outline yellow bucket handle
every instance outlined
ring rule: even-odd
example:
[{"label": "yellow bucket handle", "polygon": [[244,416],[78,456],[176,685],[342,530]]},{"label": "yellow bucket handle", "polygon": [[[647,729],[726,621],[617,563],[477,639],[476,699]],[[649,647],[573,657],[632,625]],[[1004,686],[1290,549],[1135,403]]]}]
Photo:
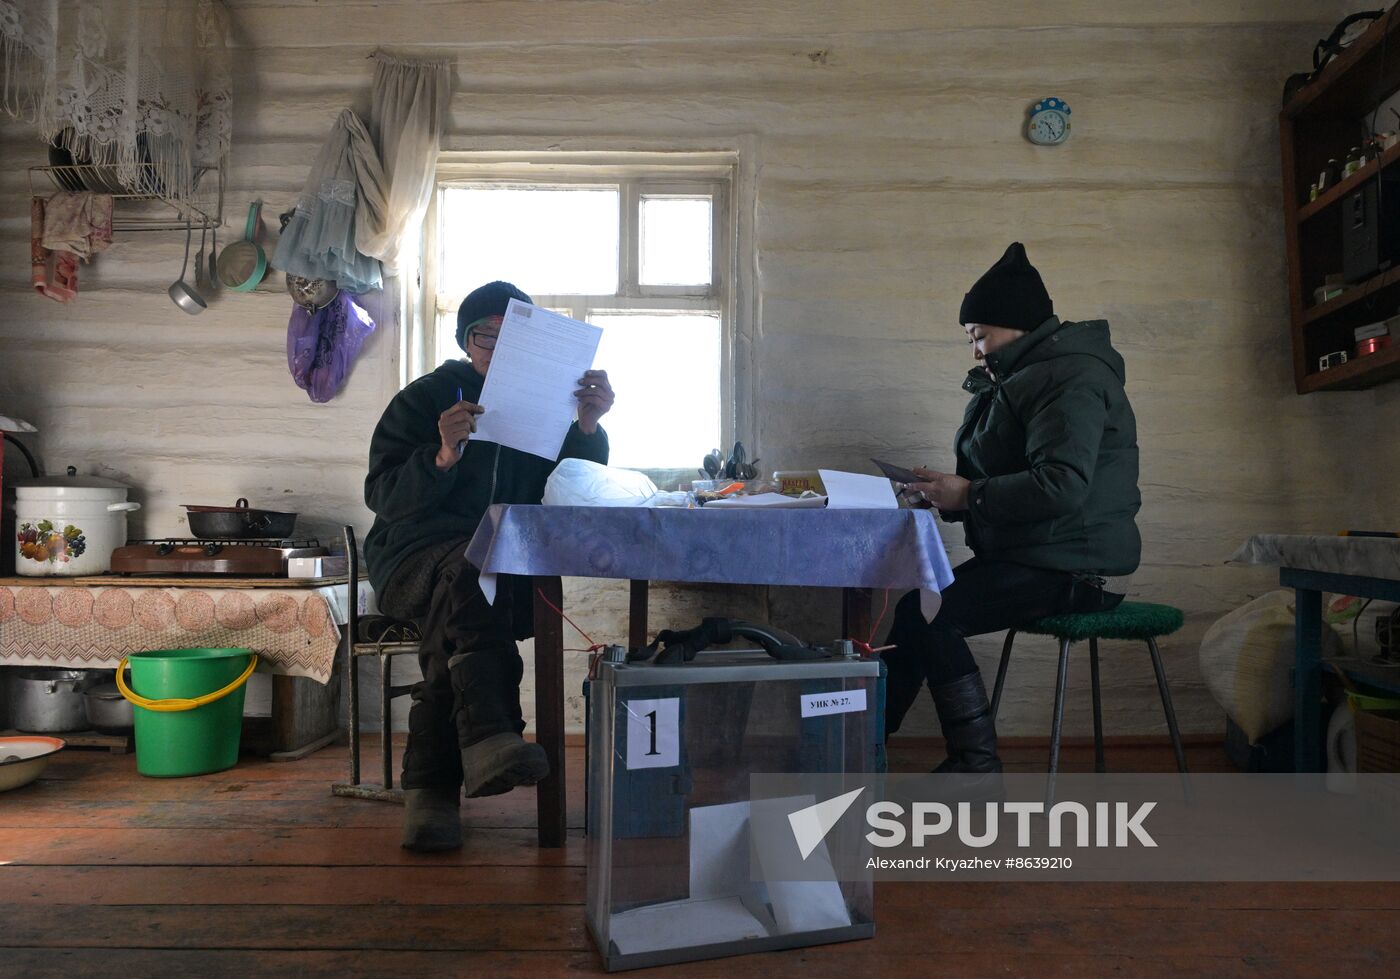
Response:
[{"label": "yellow bucket handle", "polygon": [[211,693],[190,699],[184,698],[174,698],[154,700],[143,697],[130,689],[123,680],[123,675],[128,666],[129,657],[124,657],[116,673],[116,684],[120,693],[126,700],[139,707],[156,712],[178,712],[191,710],[217,701],[239,689],[250,677],[258,664],[259,658],[257,654],[251,652],[249,665],[239,677],[225,687]]}]

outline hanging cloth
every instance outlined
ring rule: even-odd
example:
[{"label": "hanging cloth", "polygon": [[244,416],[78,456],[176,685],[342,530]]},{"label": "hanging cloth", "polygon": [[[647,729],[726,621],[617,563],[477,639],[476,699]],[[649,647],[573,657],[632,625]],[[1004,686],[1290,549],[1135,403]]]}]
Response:
[{"label": "hanging cloth", "polygon": [[227,45],[228,15],[221,0],[27,0],[0,0],[0,109],[36,124],[41,138],[69,151],[75,160],[115,166],[122,186],[154,191],[178,203],[193,198],[199,174],[211,166],[226,169],[232,130],[231,67]]},{"label": "hanging cloth", "polygon": [[381,259],[388,275],[396,275],[400,256],[417,250],[404,244],[416,237],[433,190],[443,122],[450,97],[450,64],[446,61],[412,61],[377,52],[369,130],[381,160],[387,185],[386,206],[381,216],[362,212],[356,225],[356,245],[362,253]]},{"label": "hanging cloth", "polygon": [[309,177],[277,245],[271,264],[293,276],[336,281],[341,288],[358,294],[381,287],[381,262],[362,253],[356,246],[358,221],[371,221],[383,225],[385,209],[385,178],[366,127],[350,109],[342,110],[310,171]]},{"label": "hanging cloth", "polygon": [[352,300],[350,295],[343,290],[326,306],[312,313],[295,304],[288,326],[287,351],[289,369],[296,384],[307,392],[312,400],[319,403],[330,401],[344,384],[363,344],[376,325],[367,312]]}]

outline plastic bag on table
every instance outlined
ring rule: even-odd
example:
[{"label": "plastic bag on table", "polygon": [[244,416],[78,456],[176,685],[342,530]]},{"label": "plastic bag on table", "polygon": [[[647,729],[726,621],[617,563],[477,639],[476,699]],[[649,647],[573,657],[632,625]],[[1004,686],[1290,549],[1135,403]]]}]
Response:
[{"label": "plastic bag on table", "polygon": [[649,506],[650,500],[658,494],[658,488],[645,474],[631,470],[609,467],[587,460],[571,458],[560,461],[548,479],[543,496],[544,505],[599,506]]}]

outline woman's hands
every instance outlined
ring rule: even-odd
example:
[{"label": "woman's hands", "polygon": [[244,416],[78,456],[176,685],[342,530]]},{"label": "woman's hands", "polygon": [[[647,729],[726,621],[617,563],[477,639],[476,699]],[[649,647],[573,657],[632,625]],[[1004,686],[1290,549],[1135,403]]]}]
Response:
[{"label": "woman's hands", "polygon": [[461,459],[467,438],[476,431],[476,419],[485,409],[481,406],[472,402],[461,401],[451,406],[440,415],[438,425],[441,443],[434,462],[439,470],[446,470],[456,465]]},{"label": "woman's hands", "polygon": [[917,467],[912,470],[922,481],[905,483],[900,493],[912,506],[924,508],[933,507],[941,510],[958,511],[967,509],[970,481],[957,475],[937,472],[924,467]]}]

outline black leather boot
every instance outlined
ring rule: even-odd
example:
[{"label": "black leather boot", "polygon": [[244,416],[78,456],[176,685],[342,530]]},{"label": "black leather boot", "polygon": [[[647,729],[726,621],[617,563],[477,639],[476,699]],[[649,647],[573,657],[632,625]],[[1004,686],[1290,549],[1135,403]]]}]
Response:
[{"label": "black leather boot", "polygon": [[948,750],[948,757],[934,769],[934,773],[963,776],[958,781],[959,793],[980,798],[1003,795],[1002,764],[997,754],[995,729],[990,707],[980,672],[974,672],[942,685],[930,687]]}]

